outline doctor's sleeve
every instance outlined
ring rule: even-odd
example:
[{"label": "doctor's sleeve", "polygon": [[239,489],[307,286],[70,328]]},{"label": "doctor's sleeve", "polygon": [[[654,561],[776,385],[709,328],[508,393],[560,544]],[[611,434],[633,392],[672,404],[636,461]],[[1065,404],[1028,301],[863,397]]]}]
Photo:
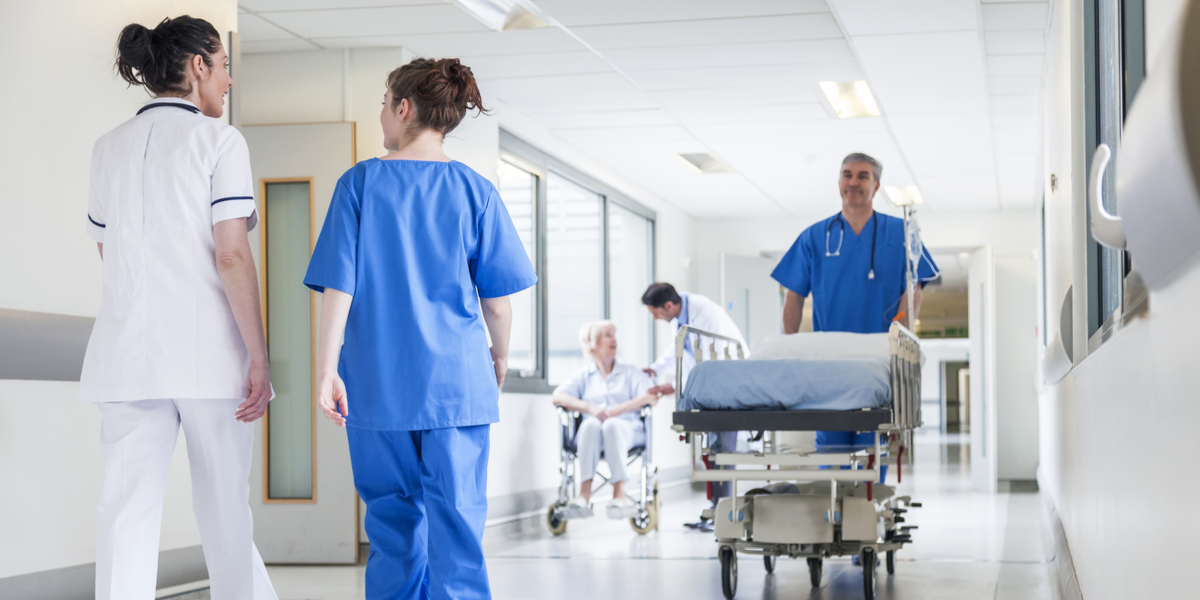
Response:
[{"label": "doctor's sleeve", "polygon": [[932,280],[939,271],[937,266],[927,248],[922,243],[922,250],[920,262],[917,271],[917,277],[923,287],[928,282]]},{"label": "doctor's sleeve", "polygon": [[537,276],[506,208],[497,193],[492,189],[477,222],[478,244],[476,252],[469,265],[471,276],[481,298],[496,298],[510,295],[533,286],[537,281]]},{"label": "doctor's sleeve", "polygon": [[211,205],[213,225],[225,220],[240,218],[247,218],[247,231],[253,230],[259,221],[253,191],[253,182],[247,145],[241,133],[233,127],[223,129],[217,148],[217,158],[211,181]]},{"label": "doctor's sleeve", "polygon": [[796,240],[772,272],[771,277],[786,288],[803,297],[810,293],[813,257],[813,252],[809,243],[809,237],[806,230]]},{"label": "doctor's sleeve", "polygon": [[104,243],[104,237],[107,221],[106,200],[100,193],[97,179],[100,168],[99,164],[101,158],[94,147],[91,163],[88,208],[86,231],[89,237],[97,243]]},{"label": "doctor's sleeve", "polygon": [[354,295],[356,284],[358,240],[360,231],[361,201],[347,183],[347,177],[343,176],[336,186],[324,223],[313,252],[303,283],[313,290],[321,293],[330,288]]}]

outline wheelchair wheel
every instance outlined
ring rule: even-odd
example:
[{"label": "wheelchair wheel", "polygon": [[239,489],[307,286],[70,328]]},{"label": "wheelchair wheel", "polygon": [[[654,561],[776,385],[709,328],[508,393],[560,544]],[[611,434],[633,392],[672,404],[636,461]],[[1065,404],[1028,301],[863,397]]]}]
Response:
[{"label": "wheelchair wheel", "polygon": [[555,536],[563,535],[567,529],[568,521],[564,519],[560,519],[556,514],[556,510],[558,507],[558,503],[551,504],[547,512],[546,521],[549,531]]},{"label": "wheelchair wheel", "polygon": [[645,509],[637,516],[630,518],[630,523],[635,532],[640,535],[645,535],[652,531],[657,530],[658,526],[658,508],[657,499],[646,503]]},{"label": "wheelchair wheel", "polygon": [[810,576],[810,583],[813,588],[819,588],[821,582],[823,567],[823,563],[822,558],[816,557],[811,557],[807,559]]},{"label": "wheelchair wheel", "polygon": [[777,557],[773,555],[764,555],[764,565],[765,569],[768,574],[773,574],[776,566]]},{"label": "wheelchair wheel", "polygon": [[876,575],[878,563],[876,552],[873,548],[865,548],[861,551],[860,560],[863,570],[863,574],[864,596],[865,600],[875,600],[876,596]]},{"label": "wheelchair wheel", "polygon": [[737,583],[737,561],[736,552],[731,546],[721,546],[719,550],[719,556],[721,567],[721,571],[722,591],[727,599],[733,599],[736,593]]}]

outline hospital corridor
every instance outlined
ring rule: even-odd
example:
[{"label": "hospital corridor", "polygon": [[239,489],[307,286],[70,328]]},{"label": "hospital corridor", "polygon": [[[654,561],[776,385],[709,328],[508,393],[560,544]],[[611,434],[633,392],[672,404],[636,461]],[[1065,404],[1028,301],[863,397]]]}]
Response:
[{"label": "hospital corridor", "polygon": [[0,182],[0,600],[541,600],[545,599],[1100,600],[1200,597],[1189,566],[1200,562],[1191,446],[1200,408],[1200,0],[0,0]]}]

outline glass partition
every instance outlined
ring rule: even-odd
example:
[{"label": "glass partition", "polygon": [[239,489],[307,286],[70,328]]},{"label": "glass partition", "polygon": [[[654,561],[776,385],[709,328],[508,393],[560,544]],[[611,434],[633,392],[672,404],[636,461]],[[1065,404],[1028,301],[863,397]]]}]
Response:
[{"label": "glass partition", "polygon": [[573,372],[586,364],[580,348],[578,333],[583,323],[604,318],[604,304],[601,196],[551,171],[548,177],[547,220],[548,350],[548,384],[552,386],[562,382]]},{"label": "glass partition", "polygon": [[299,283],[303,281],[311,253],[311,220],[312,212],[311,181],[265,182],[263,226],[266,329],[273,385],[276,396],[269,405],[264,424],[266,453],[264,459],[267,476],[266,500],[309,501],[314,500],[313,379],[313,293]]},{"label": "glass partition", "polygon": [[[500,161],[498,173],[500,195],[510,215],[530,261],[536,265],[535,230],[536,201],[538,180],[537,176],[506,161]],[[511,295],[513,318],[511,333],[509,357],[509,369],[521,376],[533,376],[538,368],[536,351],[537,317],[536,300],[538,285]]]},{"label": "glass partition", "polygon": [[621,359],[641,367],[649,365],[652,361],[651,333],[653,326],[653,317],[641,302],[641,296],[652,281],[651,261],[653,237],[651,220],[610,201],[608,205],[607,230],[608,234],[609,284],[609,299],[610,317],[618,326],[618,354]]}]

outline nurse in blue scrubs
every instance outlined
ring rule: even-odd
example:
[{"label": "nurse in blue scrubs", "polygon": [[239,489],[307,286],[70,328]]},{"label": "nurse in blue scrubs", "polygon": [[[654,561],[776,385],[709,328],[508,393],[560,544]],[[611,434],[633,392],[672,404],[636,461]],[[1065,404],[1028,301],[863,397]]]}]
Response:
[{"label": "nurse in blue scrubs", "polygon": [[[843,207],[841,212],[809,227],[800,235],[772,273],[772,277],[787,289],[783,313],[784,333],[793,334],[799,331],[805,298],[811,293],[813,297],[813,330],[864,333],[886,333],[895,319],[911,329],[917,317],[902,314],[907,303],[904,219],[877,213],[873,207],[873,199],[880,186],[882,165],[868,154],[854,153],[845,157],[842,163],[839,186]],[[872,433],[832,432],[817,432],[817,446],[874,445]],[[915,312],[919,312],[923,284],[936,276],[937,268],[923,246],[914,296]],[[881,474],[886,479],[886,466]]]},{"label": "nurse in blue scrubs", "polygon": [[360,162],[339,179],[304,284],[323,294],[318,355],[318,402],[327,418],[346,427],[356,488],[367,507],[365,525],[371,546],[366,573],[367,599],[472,599],[491,598],[481,542],[487,510],[486,481],[490,424],[498,421],[498,396],[507,368],[511,312],[508,296],[534,285],[537,278],[499,194],[491,182],[443,153],[442,140],[470,110],[484,110],[472,71],[456,59],[417,59],[389,74],[381,119],[388,156]]}]

